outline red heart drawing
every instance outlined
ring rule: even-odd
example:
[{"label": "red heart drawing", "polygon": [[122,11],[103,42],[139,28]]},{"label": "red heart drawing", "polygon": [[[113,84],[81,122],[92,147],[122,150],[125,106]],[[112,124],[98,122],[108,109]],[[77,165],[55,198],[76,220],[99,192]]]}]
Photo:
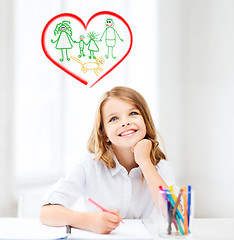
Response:
[{"label": "red heart drawing", "polygon": [[[131,29],[128,24],[122,17],[117,14],[113,12],[106,11],[102,11],[95,14],[88,20],[87,24],[84,23],[81,18],[75,15],[70,13],[66,13],[60,14],[52,18],[46,25],[43,30],[41,40],[42,48],[47,58],[52,62],[58,67],[82,83],[86,85],[88,84],[88,82],[85,78],[81,76],[81,74],[69,69],[65,63],[57,61],[56,59],[50,51],[50,46],[48,43],[48,38],[46,42],[46,40],[51,32],[47,30],[51,27],[51,25],[56,23],[60,18],[68,18],[74,20],[79,23],[82,27],[84,31],[86,31],[91,22],[95,19],[96,21],[98,16],[107,15],[115,18],[121,21],[121,22],[126,28],[128,32],[129,36],[129,40],[128,45],[126,48],[126,52],[125,52],[115,61],[113,61],[113,63],[110,68],[105,71],[101,69],[98,70],[103,71],[103,74],[95,79],[95,80],[90,87],[92,87],[104,77],[120,64],[127,56],[131,50],[132,46],[132,40],[133,38]],[[112,48],[112,58],[113,56],[113,46]],[[108,48],[108,57],[109,55],[109,46]],[[73,41],[76,43],[78,42]],[[98,75],[97,72],[96,75]],[[52,40],[51,41],[53,44]]]}]

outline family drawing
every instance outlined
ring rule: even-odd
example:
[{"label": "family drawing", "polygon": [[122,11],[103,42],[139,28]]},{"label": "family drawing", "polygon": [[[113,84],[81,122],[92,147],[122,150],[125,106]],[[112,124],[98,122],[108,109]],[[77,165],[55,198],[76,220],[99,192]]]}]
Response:
[{"label": "family drawing", "polygon": [[61,58],[59,59],[62,63],[64,60],[64,53],[65,53],[67,61],[70,61],[70,58],[68,56],[68,50],[73,48],[74,43],[78,43],[79,45],[79,53],[78,57],[81,58],[81,57],[85,57],[85,48],[86,46],[89,52],[89,59],[94,58],[92,59],[96,59],[95,53],[99,52],[99,48],[97,42],[101,42],[104,36],[106,47],[107,45],[107,54],[105,55],[106,59],[108,59],[111,52],[111,56],[113,59],[117,59],[114,55],[113,50],[116,45],[116,41],[118,36],[119,40],[123,42],[123,40],[115,29],[114,27],[114,23],[113,19],[109,18],[105,21],[106,28],[99,39],[98,36],[100,35],[98,34],[93,31],[91,33],[91,31],[87,34],[88,40],[86,43],[84,34],[79,36],[79,41],[77,41],[73,40],[72,35],[72,29],[70,25],[70,21],[62,21],[61,23],[57,24],[53,35],[58,36],[56,40],[51,39],[51,43],[56,43],[55,48],[59,50],[61,50]]}]

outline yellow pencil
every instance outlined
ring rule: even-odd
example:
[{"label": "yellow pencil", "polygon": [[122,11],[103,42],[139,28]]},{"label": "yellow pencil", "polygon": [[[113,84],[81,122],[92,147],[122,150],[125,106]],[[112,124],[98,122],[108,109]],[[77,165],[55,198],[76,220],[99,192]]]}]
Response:
[{"label": "yellow pencil", "polygon": [[[172,197],[175,202],[177,201],[177,198],[175,194],[174,195],[174,190],[172,185],[169,186],[169,187],[171,194]],[[179,204],[178,207],[179,210],[182,215],[182,211],[181,204]]]}]

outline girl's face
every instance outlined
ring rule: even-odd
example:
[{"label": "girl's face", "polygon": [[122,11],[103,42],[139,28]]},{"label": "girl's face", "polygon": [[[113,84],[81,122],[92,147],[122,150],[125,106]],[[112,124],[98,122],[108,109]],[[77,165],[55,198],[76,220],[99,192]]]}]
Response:
[{"label": "girl's face", "polygon": [[130,103],[126,101],[115,98],[111,98],[106,101],[102,108],[102,115],[104,127],[105,132],[107,137],[106,141],[110,141],[112,146],[118,148],[128,148],[132,147],[146,136],[146,128],[143,117],[140,112],[135,106]]}]

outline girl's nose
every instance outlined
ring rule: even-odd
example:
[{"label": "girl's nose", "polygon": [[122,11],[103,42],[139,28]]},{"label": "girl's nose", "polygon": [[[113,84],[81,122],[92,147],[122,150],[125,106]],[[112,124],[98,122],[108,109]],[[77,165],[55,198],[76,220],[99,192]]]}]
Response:
[{"label": "girl's nose", "polygon": [[130,123],[128,121],[127,123],[123,123],[122,126],[123,127],[130,125]]}]

